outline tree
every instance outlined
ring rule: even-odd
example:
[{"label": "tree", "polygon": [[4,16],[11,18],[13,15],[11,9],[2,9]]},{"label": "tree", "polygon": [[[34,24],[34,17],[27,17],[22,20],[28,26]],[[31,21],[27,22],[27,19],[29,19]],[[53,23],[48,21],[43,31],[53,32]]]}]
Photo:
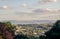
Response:
[{"label": "tree", "polygon": [[13,37],[14,35],[14,33],[15,29],[14,31],[15,25],[12,25],[11,22],[7,21],[9,22],[4,22],[7,32],[8,30],[12,35]]},{"label": "tree", "polygon": [[[7,30],[5,24],[0,22],[0,39],[9,39],[13,39],[13,38],[10,32],[8,31]],[[1,37],[2,37],[3,38],[1,38]]]},{"label": "tree", "polygon": [[45,39],[47,38],[43,35],[39,36],[40,39]]},{"label": "tree", "polygon": [[14,39],[29,39],[27,36],[22,34],[23,35],[16,35]]},{"label": "tree", "polygon": [[58,39],[56,38],[60,39],[60,20],[58,20],[53,26],[51,30],[50,30],[45,33],[46,37],[46,39]]}]

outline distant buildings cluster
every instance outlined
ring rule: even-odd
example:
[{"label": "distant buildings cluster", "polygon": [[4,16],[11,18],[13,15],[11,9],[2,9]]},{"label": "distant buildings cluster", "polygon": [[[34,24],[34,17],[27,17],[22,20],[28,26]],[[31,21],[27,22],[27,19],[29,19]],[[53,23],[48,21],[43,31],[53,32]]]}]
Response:
[{"label": "distant buildings cluster", "polygon": [[31,34],[35,36],[44,35],[44,33],[52,28],[52,23],[51,25],[47,24],[21,24],[23,25],[20,24],[16,26],[15,35],[20,34],[31,35]]}]

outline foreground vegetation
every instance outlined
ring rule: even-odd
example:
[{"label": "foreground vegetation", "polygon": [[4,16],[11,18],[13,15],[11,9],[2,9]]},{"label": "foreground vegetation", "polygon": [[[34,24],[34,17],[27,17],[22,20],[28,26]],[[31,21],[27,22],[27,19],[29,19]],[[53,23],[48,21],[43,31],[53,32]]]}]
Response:
[{"label": "foreground vegetation", "polygon": [[[60,20],[58,20],[56,23],[54,23],[52,28],[43,34],[43,35],[35,36],[33,35],[33,32],[32,29],[27,28],[27,29],[30,33],[28,36],[27,34],[24,34],[25,32],[24,33],[23,32],[21,33],[20,31],[19,34],[15,35],[16,25],[12,25],[10,22],[0,22],[0,39],[57,39],[57,38],[60,39]],[[35,28],[36,26],[34,26]],[[21,31],[21,30],[20,30]],[[4,38],[3,37],[4,37]]]}]

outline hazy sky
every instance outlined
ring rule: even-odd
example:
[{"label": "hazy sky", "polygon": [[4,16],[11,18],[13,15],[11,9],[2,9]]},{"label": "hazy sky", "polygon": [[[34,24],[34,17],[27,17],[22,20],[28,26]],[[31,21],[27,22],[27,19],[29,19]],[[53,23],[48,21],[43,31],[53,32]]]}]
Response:
[{"label": "hazy sky", "polygon": [[60,0],[0,0],[0,20],[17,20],[22,21],[29,20],[27,21],[32,20],[59,20],[60,18]]}]

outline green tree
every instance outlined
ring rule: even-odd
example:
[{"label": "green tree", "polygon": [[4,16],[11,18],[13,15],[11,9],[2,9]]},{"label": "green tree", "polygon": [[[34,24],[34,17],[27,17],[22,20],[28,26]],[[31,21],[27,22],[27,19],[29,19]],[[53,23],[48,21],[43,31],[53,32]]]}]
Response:
[{"label": "green tree", "polygon": [[12,25],[11,22],[7,21],[9,22],[4,22],[5,26],[8,32],[9,31],[12,35],[13,37],[14,35],[14,33],[15,29],[14,31],[15,25]]},{"label": "green tree", "polygon": [[50,30],[45,33],[46,37],[46,39],[60,39],[60,20],[58,20],[53,26],[51,30]]},{"label": "green tree", "polygon": [[7,28],[12,26],[10,22],[8,21],[9,22],[4,22],[6,27]]}]

